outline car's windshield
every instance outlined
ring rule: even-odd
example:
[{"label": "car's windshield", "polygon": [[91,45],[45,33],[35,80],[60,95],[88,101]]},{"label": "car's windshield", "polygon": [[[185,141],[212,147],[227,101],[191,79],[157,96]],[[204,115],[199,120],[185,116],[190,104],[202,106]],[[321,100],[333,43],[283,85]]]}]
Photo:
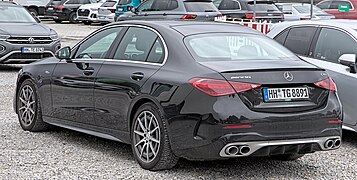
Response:
[{"label": "car's windshield", "polygon": [[[275,5],[273,2],[269,1],[256,1],[255,10],[258,11],[271,12],[275,11],[279,11],[279,10]],[[250,10],[254,10],[254,1],[250,1],[249,3],[248,1],[248,9]]]},{"label": "car's windshield", "polygon": [[[303,14],[310,13],[310,5],[303,5],[299,6],[293,6],[299,13]],[[321,9],[315,6],[313,6],[313,13],[324,13]]]},{"label": "car's windshield", "polygon": [[278,43],[273,40],[266,37],[259,35],[241,34],[231,33],[233,34],[210,33],[212,34],[196,35],[190,36],[185,39],[185,43],[189,50],[195,57],[197,61],[231,61],[274,60],[294,60],[298,58],[294,54]]},{"label": "car's windshield", "polygon": [[217,9],[212,2],[204,2],[195,1],[197,2],[191,1],[190,1],[183,2],[187,12],[213,12],[217,11]]},{"label": "car's windshield", "polygon": [[15,23],[36,23],[36,21],[25,8],[17,6],[0,6],[0,23],[10,23],[8,22]]}]

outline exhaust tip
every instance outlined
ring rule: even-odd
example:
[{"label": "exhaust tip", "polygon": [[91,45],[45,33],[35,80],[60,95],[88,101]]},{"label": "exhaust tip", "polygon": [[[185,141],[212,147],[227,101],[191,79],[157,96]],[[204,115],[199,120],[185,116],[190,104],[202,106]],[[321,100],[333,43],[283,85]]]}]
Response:
[{"label": "exhaust tip", "polygon": [[240,154],[244,155],[250,152],[250,150],[251,150],[249,146],[244,146],[240,147]]},{"label": "exhaust tip", "polygon": [[334,147],[336,148],[340,147],[341,144],[341,140],[340,139],[336,139],[334,142]]},{"label": "exhaust tip", "polygon": [[325,143],[325,148],[330,149],[334,146],[334,141],[332,140],[327,140]]},{"label": "exhaust tip", "polygon": [[238,154],[239,150],[237,146],[231,146],[227,147],[225,151],[227,155],[234,155]]}]

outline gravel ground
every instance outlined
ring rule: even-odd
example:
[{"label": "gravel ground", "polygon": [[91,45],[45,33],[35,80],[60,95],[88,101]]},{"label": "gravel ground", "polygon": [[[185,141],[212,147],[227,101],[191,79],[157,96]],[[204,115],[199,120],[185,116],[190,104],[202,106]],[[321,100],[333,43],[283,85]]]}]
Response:
[{"label": "gravel ground", "polygon": [[[220,161],[196,162],[185,160],[180,160],[177,166],[172,170],[157,172],[152,172],[144,170],[135,162],[129,145],[111,141],[59,128],[53,131],[40,133],[32,133],[23,131],[19,125],[16,114],[12,111],[12,101],[17,73],[21,66],[17,65],[0,65],[0,179],[357,179],[356,167],[357,145],[357,134],[344,132],[343,144],[340,149],[333,151],[316,153],[307,155],[297,161],[287,162],[276,161],[265,158],[243,158]],[[63,44],[68,45],[74,44],[77,40],[67,39]],[[66,27],[66,25],[55,25],[56,28]],[[83,25],[69,25],[74,27]]]}]

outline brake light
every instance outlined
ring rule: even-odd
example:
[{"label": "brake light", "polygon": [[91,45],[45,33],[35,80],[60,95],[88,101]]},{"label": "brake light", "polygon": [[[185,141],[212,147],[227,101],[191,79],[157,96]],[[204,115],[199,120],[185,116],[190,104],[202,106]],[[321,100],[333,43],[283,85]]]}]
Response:
[{"label": "brake light", "polygon": [[250,124],[242,124],[238,125],[228,125],[222,127],[225,129],[241,129],[250,128],[253,126]]},{"label": "brake light", "polygon": [[328,120],[328,123],[332,123],[333,124],[338,123],[342,123],[343,121],[342,120],[334,119],[332,120]]},{"label": "brake light", "polygon": [[127,11],[131,11],[133,7],[134,6],[127,6]]},{"label": "brake light", "polygon": [[315,86],[325,89],[333,91],[337,91],[337,89],[336,85],[332,79],[331,78],[327,78],[327,79],[317,82],[314,83]]},{"label": "brake light", "polygon": [[188,14],[184,15],[179,19],[184,20],[196,19],[197,15],[193,14]]},{"label": "brake light", "polygon": [[55,6],[53,8],[58,10],[62,10],[66,7],[62,6]]},{"label": "brake light", "polygon": [[115,13],[116,9],[107,9],[110,10],[111,13]]},{"label": "brake light", "polygon": [[221,96],[233,94],[246,91],[252,90],[252,89],[260,87],[260,85],[254,84],[237,82],[222,80],[203,78],[194,78],[190,80],[189,79],[189,83],[196,88],[202,92],[208,95],[213,96]]},{"label": "brake light", "polygon": [[245,13],[244,18],[249,19],[253,19],[253,14],[246,14]]}]

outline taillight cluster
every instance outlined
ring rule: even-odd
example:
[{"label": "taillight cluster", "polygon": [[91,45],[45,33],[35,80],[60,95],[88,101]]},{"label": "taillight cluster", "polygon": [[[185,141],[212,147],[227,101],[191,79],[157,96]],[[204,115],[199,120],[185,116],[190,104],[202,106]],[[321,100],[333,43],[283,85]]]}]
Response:
[{"label": "taillight cluster", "polygon": [[54,6],[53,8],[57,10],[62,10],[66,7],[62,6]]},{"label": "taillight cluster", "polygon": [[336,85],[332,79],[330,78],[326,78],[328,79],[325,79],[321,81],[315,82],[314,85],[320,88],[326,89],[332,91],[337,91],[337,89]]},{"label": "taillight cluster", "polygon": [[127,11],[131,11],[133,8],[133,6],[127,6]]},{"label": "taillight cluster", "polygon": [[188,14],[184,15],[179,19],[184,20],[192,20],[197,18],[197,15],[195,14]]},{"label": "taillight cluster", "polygon": [[108,9],[111,13],[115,13],[116,9]]},{"label": "taillight cluster", "polygon": [[260,85],[256,84],[247,83],[230,81],[225,80],[221,80],[204,78],[194,78],[190,80],[189,79],[189,83],[196,88],[202,92],[208,95],[213,96],[221,96],[228,95],[251,90],[260,87]]}]

